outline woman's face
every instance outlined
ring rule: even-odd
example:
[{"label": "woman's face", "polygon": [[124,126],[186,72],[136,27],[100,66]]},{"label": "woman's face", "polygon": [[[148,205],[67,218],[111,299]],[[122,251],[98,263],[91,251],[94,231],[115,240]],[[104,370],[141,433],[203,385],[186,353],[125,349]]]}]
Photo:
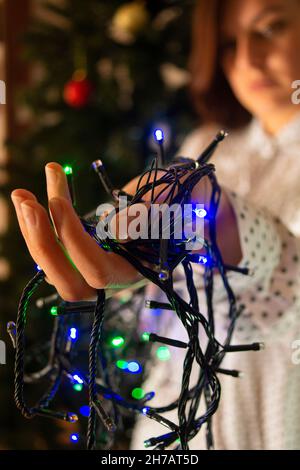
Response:
[{"label": "woman's face", "polygon": [[265,118],[273,113],[279,113],[296,106],[292,104],[292,83],[296,80],[300,80],[300,0],[226,0],[221,29],[221,59],[224,72],[236,97],[248,111],[258,117]]}]

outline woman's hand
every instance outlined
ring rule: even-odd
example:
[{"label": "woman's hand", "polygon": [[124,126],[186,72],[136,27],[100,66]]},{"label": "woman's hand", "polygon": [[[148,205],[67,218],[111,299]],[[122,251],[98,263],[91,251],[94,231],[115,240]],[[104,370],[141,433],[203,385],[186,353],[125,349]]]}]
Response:
[{"label": "woman's hand", "polygon": [[46,280],[56,288],[59,294],[64,300],[72,302],[83,300],[95,299],[96,289],[107,287],[127,286],[138,279],[138,273],[125,259],[113,253],[108,253],[101,249],[84,229],[72,205],[66,177],[62,167],[56,163],[48,163],[46,167],[47,190],[50,214],[56,229],[57,237],[47,212],[32,193],[24,189],[14,190],[11,195],[17,215],[20,228],[30,253],[35,262],[42,268],[46,275]]},{"label": "woman's hand", "polygon": [[[47,189],[50,213],[54,226],[51,225],[48,213],[43,206],[39,204],[34,194],[24,189],[14,190],[11,195],[16,211],[21,231],[33,260],[45,271],[47,282],[54,285],[60,296],[65,300],[71,302],[94,299],[96,295],[96,289],[127,287],[140,279],[140,275],[131,264],[118,255],[104,251],[84,229],[72,205],[67,183],[67,179],[62,167],[56,163],[48,163],[46,169]],[[241,253],[238,230],[234,213],[226,194],[223,190],[217,218],[217,240],[225,263],[237,265],[241,258]],[[195,202],[203,203],[208,206],[210,198],[211,190],[209,180],[205,178],[196,185],[192,193],[192,197]],[[129,194],[135,194],[139,176],[126,185],[123,190]],[[151,190],[143,198],[148,208],[151,198]],[[157,202],[162,203],[168,199],[168,191]],[[127,216],[127,209],[117,216]],[[147,181],[146,175],[141,184]],[[161,192],[162,185],[156,191]],[[180,183],[184,184],[185,176]],[[120,220],[116,219],[116,227]],[[208,234],[206,230],[206,239]]]}]

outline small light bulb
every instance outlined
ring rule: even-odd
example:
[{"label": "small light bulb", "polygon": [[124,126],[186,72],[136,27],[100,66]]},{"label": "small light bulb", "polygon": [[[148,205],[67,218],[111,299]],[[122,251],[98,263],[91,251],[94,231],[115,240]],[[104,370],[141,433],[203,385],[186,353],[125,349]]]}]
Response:
[{"label": "small light bulb", "polygon": [[151,333],[145,332],[142,334],[142,340],[145,342],[149,342],[150,334]]},{"label": "small light bulb", "polygon": [[152,392],[148,392],[144,397],[145,402],[148,401],[152,400],[155,396],[155,392],[153,390]]},{"label": "small light bulb", "polygon": [[118,360],[116,363],[116,365],[119,369],[126,370],[128,367],[128,362],[123,360]]},{"label": "small light bulb", "polygon": [[73,380],[77,382],[79,384],[83,384],[83,380],[76,374],[74,375],[73,376]]},{"label": "small light bulb", "polygon": [[71,175],[73,172],[72,167],[69,166],[65,166],[64,169],[65,174],[67,175]]},{"label": "small light bulb", "polygon": [[79,439],[79,435],[74,433],[75,434],[71,434],[70,437],[71,442],[78,442]]},{"label": "small light bulb", "polygon": [[74,423],[78,421],[78,416],[74,413],[68,413],[67,417],[67,421],[71,423]]},{"label": "small light bulb", "polygon": [[127,370],[132,373],[139,373],[141,370],[141,366],[137,363],[138,362],[132,361],[128,363]]},{"label": "small light bulb", "polygon": [[162,281],[167,281],[169,278],[169,271],[168,271],[164,269],[159,273],[159,279]]},{"label": "small light bulb", "polygon": [[139,400],[144,398],[145,394],[144,390],[140,388],[136,388],[132,390],[131,394],[134,399]]},{"label": "small light bulb", "polygon": [[73,327],[74,328],[70,328],[69,333],[69,338],[73,340],[76,340],[77,338],[77,329]]},{"label": "small light bulb", "polygon": [[203,219],[204,218],[207,216],[207,211],[205,209],[201,208],[199,209],[195,209],[194,212],[196,215],[198,217]]},{"label": "small light bulb", "polygon": [[50,310],[50,314],[53,316],[57,316],[58,314],[58,307],[56,306],[52,306]]},{"label": "small light bulb", "polygon": [[156,354],[159,360],[164,361],[168,361],[170,359],[171,355],[169,348],[165,346],[164,346],[157,348]]},{"label": "small light bulb", "polygon": [[85,417],[88,417],[90,413],[90,407],[86,405],[83,405],[80,409],[80,411],[79,409],[81,415]]},{"label": "small light bulb", "polygon": [[163,129],[156,129],[154,133],[155,138],[157,142],[162,142],[164,139],[164,134],[162,130]]},{"label": "small light bulb", "polygon": [[125,341],[123,337],[119,336],[118,336],[114,338],[113,338],[111,342],[112,346],[116,348],[118,348],[124,345]]}]

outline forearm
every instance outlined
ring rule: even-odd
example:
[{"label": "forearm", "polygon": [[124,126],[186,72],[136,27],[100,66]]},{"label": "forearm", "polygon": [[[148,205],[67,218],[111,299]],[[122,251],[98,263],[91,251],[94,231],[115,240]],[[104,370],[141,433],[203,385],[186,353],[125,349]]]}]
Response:
[{"label": "forearm", "polygon": [[221,198],[220,207],[216,220],[217,243],[221,252],[224,263],[229,265],[236,266],[239,264],[242,258],[242,252],[238,227],[236,215],[234,210],[228,197],[225,189],[223,189]]}]

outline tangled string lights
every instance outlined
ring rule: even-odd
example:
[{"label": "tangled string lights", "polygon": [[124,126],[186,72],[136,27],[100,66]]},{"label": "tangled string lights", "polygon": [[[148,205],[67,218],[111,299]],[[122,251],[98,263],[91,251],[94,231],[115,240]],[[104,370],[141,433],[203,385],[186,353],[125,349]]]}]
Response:
[{"label": "tangled string lights", "polygon": [[[239,377],[239,371],[222,369],[221,365],[226,353],[261,349],[262,344],[256,343],[250,345],[230,346],[236,321],[241,312],[237,307],[234,293],[228,281],[227,272],[233,270],[245,275],[250,275],[248,270],[224,264],[217,242],[216,220],[221,196],[221,189],[217,181],[214,165],[208,162],[218,145],[227,135],[221,131],[197,160],[180,157],[165,169],[164,138],[162,130],[156,130],[155,135],[159,151],[150,168],[140,178],[135,194],[128,198],[128,207],[145,201],[145,196],[150,194],[151,205],[162,199],[168,204],[177,204],[182,208],[190,202],[193,189],[205,176],[209,179],[212,191],[209,206],[198,215],[207,219],[209,238],[204,240],[205,254],[196,254],[186,248],[187,239],[178,240],[174,237],[175,215],[171,221],[171,238],[127,240],[124,244],[110,238],[100,239],[97,227],[98,218],[94,217],[80,218],[84,228],[97,242],[102,249],[118,254],[130,262],[144,278],[158,286],[165,294],[169,303],[162,304],[155,301],[147,301],[147,307],[173,310],[181,321],[187,333],[188,339],[186,343],[174,338],[166,338],[150,332],[144,334],[147,340],[177,347],[186,350],[183,370],[181,391],[177,400],[164,407],[155,408],[146,404],[152,397],[151,393],[140,400],[133,402],[126,400],[113,388],[101,350],[101,343],[106,301],[105,290],[97,290],[97,302],[70,303],[62,301],[53,313],[55,318],[48,363],[41,371],[33,374],[26,374],[24,365],[25,349],[25,328],[30,298],[46,277],[41,269],[24,289],[19,304],[16,325],[12,321],[7,326],[15,348],[15,402],[24,417],[43,416],[73,422],[77,420],[77,415],[71,412],[58,412],[50,409],[51,402],[57,393],[64,374],[88,389],[90,410],[88,420],[87,449],[95,449],[97,444],[97,421],[101,422],[109,434],[113,434],[117,426],[118,414],[122,408],[142,414],[148,419],[155,420],[168,429],[168,433],[148,439],[145,443],[146,448],[165,449],[179,440],[178,449],[187,450],[190,442],[205,424],[207,448],[213,450],[213,440],[211,420],[219,405],[221,388],[218,373]],[[93,313],[94,317],[90,335],[88,374],[77,373],[72,363],[74,348],[71,341],[76,332],[69,331],[69,317],[83,313]],[[214,304],[214,275],[220,274],[228,299],[230,324],[224,344],[220,344],[215,335]],[[43,378],[48,378],[49,387],[38,403],[31,408],[24,399],[24,382],[36,382]],[[201,263],[204,268],[204,280],[207,308],[207,317],[202,314],[193,278],[193,263]],[[116,201],[125,193],[114,189],[101,161],[95,161],[93,166],[108,194]],[[174,270],[181,264],[183,265],[190,302],[185,301],[173,288]],[[178,424],[162,416],[168,411],[177,409]],[[191,370],[196,364],[198,375],[197,384],[190,389]],[[205,350],[199,339],[199,326],[205,331],[207,339]],[[73,197],[72,172],[70,168],[66,173]],[[206,411],[199,416],[199,405],[204,400]],[[106,401],[112,404],[111,411],[107,411]]]}]

